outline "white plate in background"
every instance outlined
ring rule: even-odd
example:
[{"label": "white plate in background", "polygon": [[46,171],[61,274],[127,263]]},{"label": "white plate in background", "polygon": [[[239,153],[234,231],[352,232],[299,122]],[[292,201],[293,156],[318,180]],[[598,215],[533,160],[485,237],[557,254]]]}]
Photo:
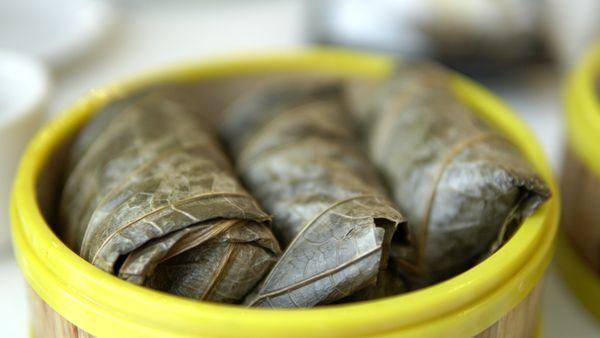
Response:
[{"label": "white plate in background", "polygon": [[61,68],[80,57],[98,42],[108,31],[114,20],[114,10],[109,0],[63,0],[59,1],[43,0],[0,0],[0,48],[11,50],[34,56],[45,62],[53,68]]},{"label": "white plate in background", "polygon": [[43,121],[44,112],[43,107],[50,89],[50,81],[47,70],[43,64],[30,57],[15,53],[0,50],[0,254],[4,253],[10,240],[9,223],[9,197],[14,175],[22,152],[31,137]]}]

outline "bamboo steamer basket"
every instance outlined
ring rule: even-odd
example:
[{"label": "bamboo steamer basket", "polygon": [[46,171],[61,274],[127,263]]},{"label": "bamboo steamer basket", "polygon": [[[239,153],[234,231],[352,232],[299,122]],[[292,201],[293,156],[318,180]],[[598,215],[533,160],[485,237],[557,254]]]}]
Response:
[{"label": "bamboo steamer basket", "polygon": [[564,211],[561,221],[562,228],[557,257],[557,263],[565,280],[579,300],[600,320],[600,119],[600,42],[598,42],[577,67],[568,82],[566,97],[566,115],[569,145],[566,151],[562,183]]},{"label": "bamboo steamer basket", "polygon": [[[52,337],[346,337],[533,337],[537,328],[542,279],[552,255],[559,214],[559,198],[552,198],[521,226],[511,239],[497,252],[475,267],[449,280],[415,292],[373,301],[308,309],[282,310],[250,309],[237,306],[199,302],[159,292],[123,281],[94,267],[65,246],[52,231],[52,213],[56,208],[62,159],[72,137],[94,113],[118,94],[159,81],[214,81],[229,77],[256,74],[317,72],[374,79],[384,76],[392,70],[393,60],[382,55],[360,54],[338,50],[304,50],[291,53],[214,61],[162,71],[93,91],[40,131],[31,143],[23,158],[13,190],[11,213],[14,246],[18,263],[30,288],[29,298],[34,337]],[[516,144],[548,183],[556,197],[557,192],[548,162],[538,143],[524,124],[501,102],[486,90],[467,79],[457,75],[453,79],[453,86],[461,99]]]}]

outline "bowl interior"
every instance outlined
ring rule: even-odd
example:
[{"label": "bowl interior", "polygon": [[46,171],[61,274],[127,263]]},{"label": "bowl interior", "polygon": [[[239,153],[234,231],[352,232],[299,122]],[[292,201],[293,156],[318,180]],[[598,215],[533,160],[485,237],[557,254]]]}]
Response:
[{"label": "bowl interior", "polygon": [[[202,120],[208,123],[214,124],[218,123],[220,114],[226,107],[229,102],[241,94],[254,83],[275,78],[280,78],[292,81],[305,81],[309,80],[320,81],[334,80],[351,81],[352,77],[344,77],[339,75],[307,72],[301,75],[283,72],[281,73],[250,75],[230,76],[214,79],[191,81],[166,81],[157,85],[165,85],[164,90],[168,91],[170,96],[190,107],[194,113],[202,116]],[[41,212],[47,222],[56,233],[60,234],[58,214],[61,193],[64,182],[69,149],[77,135],[77,133],[66,138],[52,154],[37,182],[37,194]],[[115,93],[114,98],[128,94],[125,92]]]},{"label": "bowl interior", "polygon": [[[551,244],[556,228],[558,199],[554,198],[524,223],[514,235],[498,252],[470,270],[449,280],[426,289],[380,300],[354,304],[329,306],[308,310],[271,311],[193,301],[130,284],[95,268],[68,250],[48,233],[47,224],[57,229],[57,212],[67,150],[78,128],[103,104],[129,90],[156,80],[187,81],[186,90],[196,94],[183,96],[200,102],[198,113],[205,114],[215,121],[223,107],[244,88],[265,76],[294,76],[300,71],[303,77],[312,72],[317,76],[341,77],[351,80],[359,76],[375,77],[390,71],[389,59],[325,52],[313,52],[289,57],[258,58],[242,62],[220,61],[214,65],[183,67],[126,83],[121,83],[90,94],[37,136],[25,157],[15,191],[13,205],[15,209],[31,207],[27,210],[13,210],[17,235],[27,239],[16,238],[17,246],[29,245],[27,256],[38,261],[37,265],[46,267],[43,280],[33,277],[37,272],[27,264],[20,264],[27,279],[37,293],[60,313],[73,313],[69,319],[93,332],[110,332],[97,320],[101,317],[108,318],[120,328],[163,330],[168,327],[189,332],[217,332],[224,335],[276,332],[281,334],[292,331],[301,336],[309,332],[349,337],[368,332],[381,332],[400,327],[431,332],[458,332],[474,334],[489,326],[525,296],[538,281],[548,262]],[[455,86],[460,97],[493,125],[515,142],[556,192],[551,173],[544,155],[528,128],[491,94],[466,79],[457,76]],[[149,307],[163,309],[158,313],[144,311]],[[65,291],[69,294],[73,301],[65,302]],[[54,286],[56,291],[47,290]]]}]

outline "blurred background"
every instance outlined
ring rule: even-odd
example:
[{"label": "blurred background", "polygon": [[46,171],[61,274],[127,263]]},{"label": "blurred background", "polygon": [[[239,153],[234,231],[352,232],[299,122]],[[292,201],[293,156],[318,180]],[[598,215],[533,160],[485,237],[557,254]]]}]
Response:
[{"label": "blurred background", "polygon": [[[0,152],[18,154],[7,159],[0,174],[0,203],[6,206],[12,176],[26,139],[47,119],[55,116],[91,89],[138,72],[183,61],[253,53],[264,53],[316,45],[329,45],[391,53],[406,58],[433,58],[480,81],[505,100],[529,125],[537,135],[558,174],[564,145],[562,89],[567,72],[591,43],[600,38],[600,0],[333,0],[329,1],[305,0],[176,0],[166,1],[144,0],[101,1],[89,0],[0,0]],[[547,279],[543,303],[542,337],[600,337],[600,328],[569,293],[552,267]],[[6,207],[0,207],[0,246],[4,246],[0,255],[0,332],[7,337],[27,337],[28,329],[24,284],[7,245],[8,219]],[[4,118],[7,107],[30,117],[30,121],[15,128],[18,118]],[[18,64],[36,72],[29,76],[12,63],[16,59],[26,62]],[[7,137],[9,128],[24,136],[22,141]],[[40,88],[39,95],[16,95],[15,91],[31,93]]]}]

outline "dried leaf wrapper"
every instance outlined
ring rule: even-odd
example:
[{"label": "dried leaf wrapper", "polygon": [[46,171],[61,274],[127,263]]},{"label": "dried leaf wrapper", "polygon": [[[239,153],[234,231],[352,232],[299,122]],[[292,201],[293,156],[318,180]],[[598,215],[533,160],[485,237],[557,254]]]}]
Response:
[{"label": "dried leaf wrapper", "polygon": [[456,97],[451,87],[450,73],[430,63],[400,65],[396,74],[378,88],[367,115],[371,123],[368,134],[371,157],[382,173],[391,190],[395,202],[407,218],[411,229],[414,250],[399,248],[392,253],[397,267],[405,272],[416,286],[428,285],[464,271],[496,250],[512,233],[524,218],[531,215],[551,194],[549,189],[516,147],[503,136],[492,129]]},{"label": "dried leaf wrapper", "polygon": [[296,83],[266,82],[243,94],[227,109],[222,129],[224,137],[230,146],[240,173],[254,195],[273,217],[273,231],[286,248],[280,259],[254,293],[245,300],[248,305],[266,307],[306,307],[334,302],[377,282],[377,275],[386,268],[390,243],[397,227],[405,221],[384,195],[384,190],[359,141],[358,134],[343,106],[340,87],[311,83]]},{"label": "dried leaf wrapper", "polygon": [[75,141],[69,165],[70,170],[61,200],[62,238],[84,258],[103,270],[135,283],[191,298],[233,303],[238,302],[251,290],[275,262],[279,247],[269,228],[269,218],[240,184],[213,135],[203,127],[201,119],[192,115],[186,106],[174,101],[163,90],[155,88],[131,95],[113,102],[104,108],[88,123]]}]

